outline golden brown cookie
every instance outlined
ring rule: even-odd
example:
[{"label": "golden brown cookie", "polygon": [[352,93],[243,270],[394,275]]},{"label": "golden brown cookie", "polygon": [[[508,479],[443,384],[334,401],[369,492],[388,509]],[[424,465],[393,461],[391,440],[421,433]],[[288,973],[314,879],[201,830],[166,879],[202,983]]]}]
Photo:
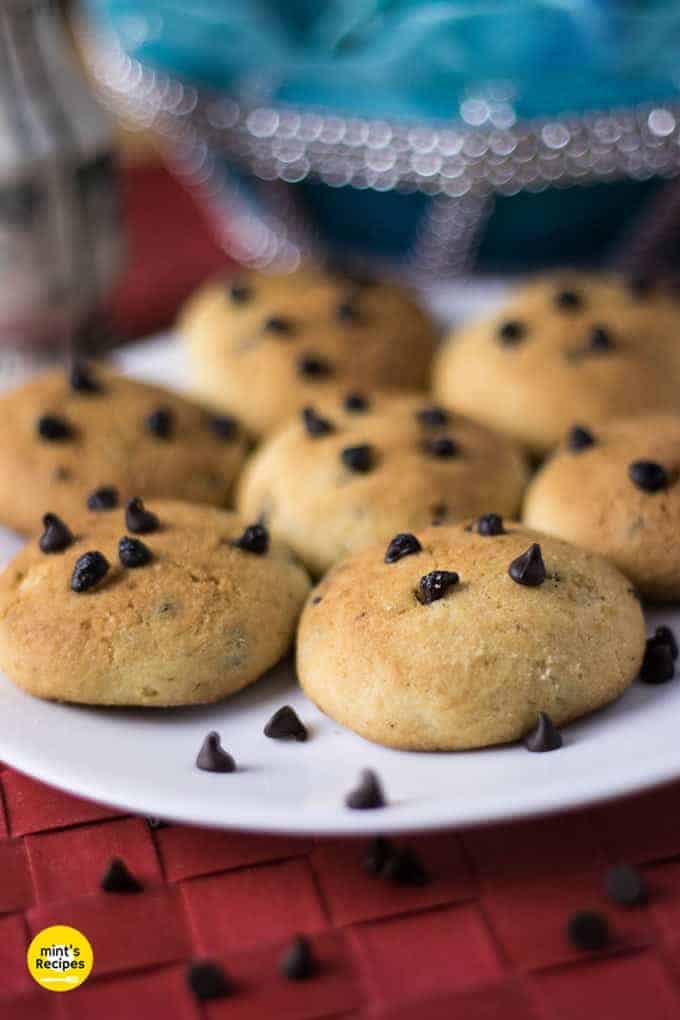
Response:
[{"label": "golden brown cookie", "polygon": [[76,366],[71,372],[51,371],[0,397],[0,522],[22,532],[36,531],[44,507],[67,518],[82,514],[88,500],[103,510],[123,503],[132,496],[171,498],[222,505],[227,502],[236,475],[244,459],[246,444],[243,431],[235,420],[204,408],[163,388],[132,380],[101,366]]},{"label": "golden brown cookie", "polygon": [[420,529],[433,521],[445,522],[490,510],[511,515],[518,511],[527,475],[525,460],[512,442],[472,422],[432,404],[424,396],[350,393],[341,398],[316,403],[268,440],[247,463],[236,493],[239,510],[251,519],[260,518],[299,555],[313,573],[320,574],[341,557],[375,541],[388,540],[396,531]]},{"label": "golden brown cookie", "polygon": [[303,407],[340,387],[356,385],[419,389],[427,386],[435,336],[433,324],[408,293],[392,283],[354,279],[307,267],[287,276],[250,273],[230,283],[220,279],[206,285],[191,299],[180,318],[180,330],[186,342],[196,392],[237,415],[254,435],[265,435]]},{"label": "golden brown cookie", "polygon": [[307,695],[328,715],[371,741],[400,749],[449,750],[479,747],[517,740],[534,727],[539,711],[547,714],[559,726],[617,698],[637,675],[646,643],[642,611],[629,582],[609,563],[583,550],[508,522],[498,534],[498,522],[485,518],[480,535],[478,522],[423,530],[409,540],[371,546],[334,567],[309,597],[299,625],[297,661],[300,682]]},{"label": "golden brown cookie", "polygon": [[616,277],[565,274],[541,277],[518,289],[509,301],[493,315],[453,332],[436,357],[433,378],[436,397],[444,404],[517,439],[535,454],[543,454],[557,444],[574,421],[595,421],[624,415],[680,409],[680,303],[661,290],[641,290]]},{"label": "golden brown cookie", "polygon": [[271,542],[261,528],[249,529],[238,515],[207,506],[168,501],[153,502],[127,515],[122,509],[62,521],[50,519],[40,543],[32,540],[12,561],[0,577],[0,666],[17,685],[41,698],[104,705],[168,706],[214,702],[253,682],[287,652],[310,581],[285,547]]},{"label": "golden brown cookie", "polygon": [[607,558],[631,579],[643,597],[653,601],[680,600],[680,415],[656,415],[646,417],[613,421],[590,427],[576,426],[569,433],[564,443],[535,477],[526,494],[524,517],[527,525],[559,536]]}]

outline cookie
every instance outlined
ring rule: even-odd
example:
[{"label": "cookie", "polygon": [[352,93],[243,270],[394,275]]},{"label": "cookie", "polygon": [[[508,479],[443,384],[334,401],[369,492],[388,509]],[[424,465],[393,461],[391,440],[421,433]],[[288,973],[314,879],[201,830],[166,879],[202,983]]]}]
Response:
[{"label": "cookie", "polygon": [[528,525],[561,537],[607,558],[626,574],[644,598],[655,601],[680,600],[680,415],[654,415],[635,419],[623,419],[588,427],[581,425],[570,430],[561,446],[535,477],[526,494],[524,518]]},{"label": "cookie", "polygon": [[254,435],[266,434],[304,406],[335,390],[338,385],[348,388],[354,385],[418,389],[427,387],[435,337],[433,325],[409,293],[390,283],[355,279],[307,267],[291,275],[279,276],[251,273],[231,282],[218,280],[208,284],[191,299],[180,319],[180,331],[186,341],[195,391],[238,416]]},{"label": "cookie", "polygon": [[517,513],[527,476],[524,460],[513,443],[468,420],[431,404],[424,396],[354,392],[304,408],[301,415],[262,445],[246,466],[237,489],[237,506],[251,519],[263,519],[272,531],[288,543],[313,573],[318,575],[346,554],[376,541],[386,541],[398,532],[418,529],[432,522],[452,521],[493,508],[499,514]]},{"label": "cookie", "polygon": [[642,291],[618,278],[570,274],[539,278],[517,290],[512,298],[491,316],[453,332],[435,359],[433,378],[435,394],[440,402],[515,438],[539,456],[554,447],[574,421],[593,421],[653,411],[680,409],[680,348],[676,341],[680,320],[680,304],[663,291]]},{"label": "cookie", "polygon": [[0,578],[0,668],[19,686],[40,698],[100,705],[167,706],[215,702],[253,682],[287,653],[309,584],[305,571],[278,542],[261,542],[261,528],[247,528],[243,518],[210,506],[157,500],[142,508],[156,519],[156,526],[140,534],[131,533],[129,516],[120,508],[106,514],[94,513],[63,521],[73,539],[59,550],[43,551],[41,544],[32,540],[11,562]]},{"label": "cookie", "polygon": [[646,642],[642,611],[628,581],[608,562],[561,541],[508,522],[493,534],[481,533],[476,520],[452,526],[428,528],[414,536],[419,548],[393,561],[385,544],[370,546],[334,567],[309,597],[298,630],[297,672],[304,691],[326,714],[369,740],[395,748],[432,751],[475,748],[517,740],[533,729],[540,711],[547,714],[558,727],[617,698],[637,675]]},{"label": "cookie", "polygon": [[86,506],[105,512],[137,495],[147,498],[175,498],[218,505],[226,504],[247,449],[243,431],[234,419],[205,409],[163,388],[132,380],[101,366],[76,366],[70,371],[51,371],[0,397],[0,515],[0,522],[22,532],[36,531],[44,507],[68,520],[81,515]]}]

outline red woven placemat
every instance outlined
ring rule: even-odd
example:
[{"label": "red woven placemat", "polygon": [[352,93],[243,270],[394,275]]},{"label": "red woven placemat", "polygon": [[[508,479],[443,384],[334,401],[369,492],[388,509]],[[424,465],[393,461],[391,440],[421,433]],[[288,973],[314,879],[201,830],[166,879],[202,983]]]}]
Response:
[{"label": "red woven placemat", "polygon": [[[395,840],[415,848],[431,879],[423,887],[401,886],[367,874],[361,866],[367,840],[304,839],[202,830],[176,825],[153,830],[146,821],[70,797],[7,768],[0,773],[3,808],[0,818],[0,1016],[5,1020],[115,1020],[161,1016],[191,1020],[351,1017],[542,1020],[677,1020],[680,1014],[680,784],[592,810],[525,823]],[[69,993],[55,994],[35,986],[25,967],[25,952],[31,936],[46,926],[61,923],[79,928],[92,942],[96,965],[87,983]],[[621,860],[639,865],[650,889],[647,905],[628,909],[613,905],[602,893],[605,869]],[[570,946],[565,929],[569,915],[586,907],[600,911],[608,918],[612,938],[606,949],[593,954]],[[186,984],[186,967],[197,958],[220,962],[235,988],[227,998],[199,1003]],[[292,936],[307,934],[320,964],[318,974],[305,981],[286,981],[276,967]],[[141,893],[102,893],[99,881],[111,857],[120,856],[143,885]]]}]

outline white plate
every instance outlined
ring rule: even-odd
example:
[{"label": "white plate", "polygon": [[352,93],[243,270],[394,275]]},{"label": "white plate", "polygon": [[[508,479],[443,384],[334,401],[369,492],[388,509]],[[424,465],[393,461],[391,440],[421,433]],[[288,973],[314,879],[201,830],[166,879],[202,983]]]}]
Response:
[{"label": "white plate", "polygon": [[[134,812],[204,825],[271,831],[326,834],[427,829],[475,824],[560,810],[619,795],[680,776],[680,744],[677,721],[680,716],[680,681],[653,688],[637,684],[617,703],[565,729],[565,746],[555,754],[530,754],[520,746],[451,754],[400,753],[371,745],[324,717],[296,688],[291,671],[284,667],[243,693],[216,706],[184,710],[99,710],[52,704],[29,698],[0,675],[0,760],[62,789]],[[137,374],[178,384],[183,376],[181,362],[165,341],[156,341],[124,356],[123,363]],[[375,768],[383,781],[390,805],[378,812],[349,811],[342,801],[364,767]],[[261,730],[273,711],[284,703],[293,704],[311,731],[306,744],[283,743],[266,739]],[[194,759],[205,734],[215,728],[240,767],[236,774],[206,774],[194,768]],[[663,621],[680,630],[680,611],[658,612],[648,615],[650,628]],[[19,539],[0,529],[0,559],[5,560],[20,546]]]}]

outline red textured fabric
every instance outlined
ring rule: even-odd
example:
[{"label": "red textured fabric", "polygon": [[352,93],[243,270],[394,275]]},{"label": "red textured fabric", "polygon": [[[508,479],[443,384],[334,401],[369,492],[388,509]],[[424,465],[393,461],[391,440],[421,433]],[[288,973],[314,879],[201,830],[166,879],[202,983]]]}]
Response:
[{"label": "red textured fabric", "polygon": [[[66,795],[0,765],[0,1020],[342,1020],[677,1020],[680,1016],[680,783],[593,810],[517,824],[394,840],[416,850],[431,878],[425,886],[399,886],[369,875],[361,867],[367,841],[297,839],[205,830],[176,825],[152,831],[145,821]],[[190,200],[160,170],[135,170],[125,185],[132,222],[132,273],[120,288],[117,317],[132,334],[157,328],[171,320],[177,302],[198,279],[224,262]],[[92,975],[82,987],[59,995],[35,986],[24,963],[31,934],[54,923],[74,924],[92,941],[95,959]],[[606,868],[620,860],[640,864],[651,892],[646,905],[626,910],[607,901],[602,891]],[[567,939],[566,924],[572,911],[590,908],[605,913],[612,933],[612,943],[596,955],[574,948]],[[196,959],[210,959],[222,965],[233,989],[227,998],[198,1003],[186,983],[187,967]],[[308,935],[319,971],[304,981],[287,981],[277,969],[283,952],[297,933]],[[144,887],[140,893],[104,893],[100,888],[102,873],[112,857],[120,856]]]}]

